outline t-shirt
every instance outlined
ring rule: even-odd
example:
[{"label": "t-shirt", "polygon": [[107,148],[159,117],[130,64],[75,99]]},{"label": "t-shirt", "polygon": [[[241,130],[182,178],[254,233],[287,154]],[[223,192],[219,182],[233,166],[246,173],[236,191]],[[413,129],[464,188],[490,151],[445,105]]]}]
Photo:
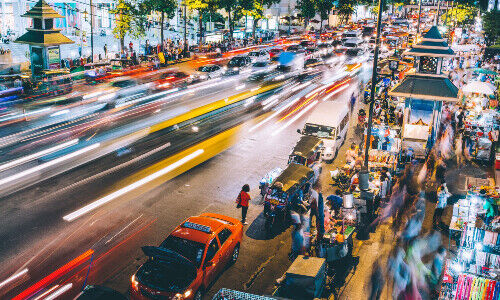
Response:
[{"label": "t-shirt", "polygon": [[250,197],[248,193],[243,191],[241,191],[239,197],[239,204],[244,207],[248,207],[249,205]]}]

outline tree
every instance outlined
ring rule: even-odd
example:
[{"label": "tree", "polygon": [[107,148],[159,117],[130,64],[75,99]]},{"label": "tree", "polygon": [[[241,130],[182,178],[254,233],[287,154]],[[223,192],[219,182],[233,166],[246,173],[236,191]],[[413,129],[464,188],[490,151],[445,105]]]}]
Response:
[{"label": "tree", "polygon": [[316,7],[314,1],[315,0],[298,0],[297,3],[296,8],[300,11],[302,16],[304,19],[304,29],[307,29],[307,26],[310,20],[311,19],[315,17],[316,13]]},{"label": "tree", "polygon": [[346,23],[349,19],[349,18],[355,11],[355,5],[356,5],[355,1],[349,0],[338,0],[336,7],[341,23]]},{"label": "tree", "polygon": [[256,28],[259,20],[261,20],[264,16],[264,7],[268,8],[275,4],[279,3],[281,0],[240,0],[240,6],[241,4],[243,14],[247,16],[251,16],[253,19],[253,24],[252,35],[255,41],[256,32]]},{"label": "tree", "polygon": [[477,15],[477,7],[469,4],[457,4],[456,6],[449,10],[440,17],[444,20],[448,18],[455,21],[455,25],[461,26],[462,25],[473,24],[475,16]]},{"label": "tree", "polygon": [[174,16],[177,6],[177,1],[173,0],[145,0],[142,4],[142,6],[147,13],[151,13],[151,12],[155,11],[160,13],[160,26],[161,44],[164,45],[164,25],[165,17],[170,20]]},{"label": "tree", "polygon": [[500,35],[500,11],[494,10],[489,12],[488,12],[483,15],[483,26],[485,37],[486,44],[489,46],[497,44],[498,41],[499,43]]},{"label": "tree", "polygon": [[185,2],[187,6],[190,10],[196,10],[198,13],[199,35],[199,47],[201,48],[203,41],[203,35],[204,31],[203,24],[203,14],[208,10],[209,6],[208,2],[211,0],[185,0]]},{"label": "tree", "polygon": [[236,16],[239,5],[239,1],[237,0],[219,0],[219,7],[224,9],[228,15],[229,31],[230,37],[230,41],[234,40],[233,39],[234,25],[234,16]]},{"label": "tree", "polygon": [[320,15],[321,20],[320,27],[320,34],[322,31],[323,21],[328,19],[330,13],[333,7],[333,3],[332,0],[316,0],[316,8]]},{"label": "tree", "polygon": [[115,9],[110,12],[114,13],[116,16],[115,28],[112,31],[115,37],[120,40],[120,45],[122,53],[125,49],[124,44],[124,39],[127,33],[131,32],[132,24],[132,16],[133,8],[132,4],[123,0],[119,0],[117,5]]}]

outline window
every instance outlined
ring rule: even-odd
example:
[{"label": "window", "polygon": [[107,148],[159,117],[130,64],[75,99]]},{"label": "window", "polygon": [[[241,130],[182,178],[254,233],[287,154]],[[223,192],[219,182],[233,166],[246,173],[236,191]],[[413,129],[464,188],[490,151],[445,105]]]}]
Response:
[{"label": "window", "polygon": [[230,230],[226,228],[224,228],[218,235],[219,241],[222,246],[224,243],[230,236],[232,234]]},{"label": "window", "polygon": [[219,249],[219,246],[216,239],[213,239],[210,243],[208,247],[206,257],[205,262],[207,262],[212,260]]}]

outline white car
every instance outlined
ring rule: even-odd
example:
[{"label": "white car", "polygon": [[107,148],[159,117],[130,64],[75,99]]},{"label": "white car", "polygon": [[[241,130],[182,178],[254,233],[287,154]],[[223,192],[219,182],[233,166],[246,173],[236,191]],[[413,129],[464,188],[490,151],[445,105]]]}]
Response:
[{"label": "white car", "polygon": [[265,61],[261,61],[253,64],[251,68],[252,70],[252,74],[263,73],[273,70],[275,67],[275,66]]},{"label": "white car", "polygon": [[208,65],[202,66],[198,68],[198,69],[193,76],[194,81],[195,80],[206,80],[223,76],[224,70],[221,66],[217,65],[210,64]]},{"label": "white car", "polygon": [[248,53],[248,58],[249,56],[252,61],[252,63],[254,63],[264,61],[269,61],[270,59],[270,55],[267,51],[261,50],[256,50]]}]

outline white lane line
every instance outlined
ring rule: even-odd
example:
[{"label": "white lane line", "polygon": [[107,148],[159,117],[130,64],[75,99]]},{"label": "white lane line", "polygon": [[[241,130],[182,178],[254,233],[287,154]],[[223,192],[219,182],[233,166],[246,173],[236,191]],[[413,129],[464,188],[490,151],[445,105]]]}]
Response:
[{"label": "white lane line", "polygon": [[28,270],[27,268],[26,268],[21,271],[11,276],[2,282],[0,284],[0,288],[1,288],[11,282],[12,282],[17,279],[27,274]]},{"label": "white lane line", "polygon": [[112,240],[117,236],[120,234],[135,222],[144,215],[142,213],[141,215],[132,221],[112,237],[105,242],[105,244],[109,243]]},{"label": "white lane line", "polygon": [[58,158],[48,162],[21,172],[8,177],[4,178],[0,180],[0,186],[4,184],[12,182],[25,176],[29,175],[47,168],[57,164],[64,161],[68,160],[77,156],[95,149],[99,147],[101,143],[97,143],[79,150],[64,156]]},{"label": "white lane line", "polygon": [[50,295],[46,298],[43,300],[51,300],[55,299],[71,289],[73,285],[72,283],[68,283],[54,292],[54,293]]},{"label": "white lane line", "polygon": [[188,155],[166,167],[131,184],[95,201],[63,217],[64,220],[70,222],[83,215],[123,195],[148,183],[170,172],[186,163],[200,155],[204,153],[204,149],[198,149],[198,150]]},{"label": "white lane line", "polygon": [[51,148],[46,149],[42,151],[17,159],[4,164],[0,165],[0,171],[2,171],[18,165],[32,160],[41,157],[45,155],[68,147],[74,145],[78,143],[78,139],[74,139],[69,141]]},{"label": "white lane line", "polygon": [[294,122],[308,111],[314,107],[318,102],[318,100],[316,100],[311,103],[311,104],[301,111],[296,115],[280,128],[272,133],[271,135],[274,136],[278,134]]}]

